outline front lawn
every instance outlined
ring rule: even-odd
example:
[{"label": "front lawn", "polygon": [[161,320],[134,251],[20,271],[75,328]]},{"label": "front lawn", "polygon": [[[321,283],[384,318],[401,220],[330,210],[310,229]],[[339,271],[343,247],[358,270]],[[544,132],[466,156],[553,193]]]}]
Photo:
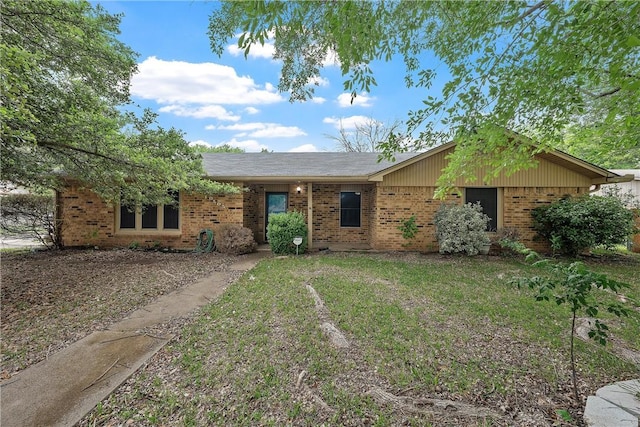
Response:
[{"label": "front lawn", "polygon": [[[456,425],[580,425],[584,398],[609,382],[639,377],[638,366],[617,356],[617,347],[640,353],[640,312],[636,306],[630,318],[603,317],[611,328],[611,343],[605,347],[589,342],[577,341],[577,361],[581,402],[573,401],[569,363],[570,311],[565,307],[534,300],[532,292],[508,285],[508,278],[534,272],[519,260],[493,257],[445,257],[437,255],[328,254],[266,259],[239,280],[189,324],[178,337],[82,421],[84,425],[126,423],[156,425]],[[613,262],[599,260],[590,266],[631,284],[625,295],[640,301],[640,259],[636,256]],[[322,325],[331,324],[344,334],[348,347],[333,346]],[[618,298],[603,292],[602,298]]]}]

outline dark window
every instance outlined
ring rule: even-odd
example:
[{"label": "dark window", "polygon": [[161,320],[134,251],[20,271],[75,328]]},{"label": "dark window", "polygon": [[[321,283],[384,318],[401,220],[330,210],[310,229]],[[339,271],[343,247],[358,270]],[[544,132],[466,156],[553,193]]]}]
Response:
[{"label": "dark window", "polygon": [[361,192],[340,192],[340,227],[360,227],[361,223]]},{"label": "dark window", "polygon": [[487,231],[493,231],[497,230],[498,218],[498,205],[497,188],[466,188],[465,193],[466,203],[479,203],[482,207],[483,211],[490,219],[487,227]]},{"label": "dark window", "polygon": [[145,205],[135,211],[131,211],[125,206],[120,206],[120,218],[119,229],[125,229],[138,230],[142,229],[147,230],[179,230],[179,192],[169,191],[169,195],[173,200],[173,202],[165,205]]},{"label": "dark window", "polygon": [[144,205],[142,211],[142,229],[153,229],[158,228],[158,205]]},{"label": "dark window", "polygon": [[135,220],[136,216],[135,211],[130,210],[127,206],[120,206],[120,228],[127,229],[135,229]]},{"label": "dark window", "polygon": [[171,192],[170,194],[174,200],[174,204],[166,205],[163,206],[163,229],[179,229],[179,210],[178,206],[179,200],[179,196],[178,192]]}]

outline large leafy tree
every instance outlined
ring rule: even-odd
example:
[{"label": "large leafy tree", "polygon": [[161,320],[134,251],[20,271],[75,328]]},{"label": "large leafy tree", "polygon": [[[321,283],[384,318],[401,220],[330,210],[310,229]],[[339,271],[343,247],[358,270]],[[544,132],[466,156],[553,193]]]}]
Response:
[{"label": "large leafy tree", "polygon": [[640,169],[640,143],[630,144],[628,146],[612,147],[610,143],[614,139],[603,133],[601,129],[596,126],[573,126],[568,128],[565,134],[564,139],[558,148],[570,154],[595,164],[599,166],[611,169]]},{"label": "large leafy tree", "polygon": [[[533,165],[532,154],[558,146],[570,125],[578,139],[598,135],[604,151],[635,148],[640,141],[640,3],[624,1],[564,1],[544,0],[534,4],[521,1],[395,1],[285,2],[275,1],[225,2],[211,15],[209,31],[212,50],[220,55],[228,40],[240,33],[238,44],[247,54],[253,45],[274,37],[275,57],[283,62],[279,90],[290,92],[292,100],[304,100],[314,95],[312,83],[320,73],[328,52],[335,53],[345,79],[343,87],[355,97],[361,91],[371,92],[376,83],[374,73],[375,61],[403,61],[405,68],[405,83],[423,95],[423,108],[408,113],[407,125],[410,131],[417,134],[413,148],[421,149],[453,140],[458,142],[457,149],[439,182],[445,189],[460,175],[474,178],[472,171],[478,165],[488,166],[487,181],[501,171],[509,173]],[[388,155],[403,146],[393,136],[380,146]],[[447,83],[437,92],[432,86],[439,72],[449,77]]]},{"label": "large leafy tree", "polygon": [[136,54],[117,39],[120,17],[109,14],[98,5],[93,6],[86,1],[43,0],[39,1],[4,0],[0,8],[1,102],[0,106],[2,179],[30,187],[60,187],[67,176],[78,180],[111,201],[123,197],[127,202],[145,203],[159,201],[166,197],[168,189],[198,188],[212,191],[222,189],[219,185],[201,179],[203,175],[200,157],[188,145],[180,132],[174,129],[166,130],[155,126],[153,114],[145,112],[139,118],[121,108],[130,102],[129,89],[131,76],[136,70]]}]

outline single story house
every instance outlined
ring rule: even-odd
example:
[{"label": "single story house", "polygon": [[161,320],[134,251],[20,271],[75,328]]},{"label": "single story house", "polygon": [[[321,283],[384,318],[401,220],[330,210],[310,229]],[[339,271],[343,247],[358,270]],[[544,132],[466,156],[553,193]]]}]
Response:
[{"label": "single story house", "polygon": [[[258,243],[265,243],[269,213],[299,210],[307,217],[309,247],[317,249],[335,246],[384,250],[405,250],[438,251],[434,223],[434,214],[442,202],[433,198],[437,179],[455,145],[449,143],[422,153],[406,153],[397,155],[395,161],[379,161],[376,153],[339,152],[295,153],[212,153],[203,155],[206,174],[213,180],[233,183],[246,190],[237,194],[213,196],[185,193],[177,194],[178,206],[162,206],[142,212],[131,213],[125,207],[105,203],[91,190],[72,184],[58,194],[58,217],[63,220],[62,239],[64,246],[125,247],[133,243],[143,246],[158,246],[185,249],[194,249],[200,231],[229,223],[239,224],[252,230]],[[531,227],[531,210],[538,206],[550,203],[564,196],[589,193],[601,185],[629,179],[559,151],[537,154],[538,166],[509,176],[499,175],[489,186],[481,182],[468,183],[461,177],[456,184],[461,191],[448,197],[448,202],[480,202],[491,219],[491,229],[516,228],[523,243],[537,250],[547,249],[545,243],[534,239],[535,233]],[[411,246],[407,246],[398,227],[413,215],[419,230]],[[476,176],[483,177],[480,169]]]}]

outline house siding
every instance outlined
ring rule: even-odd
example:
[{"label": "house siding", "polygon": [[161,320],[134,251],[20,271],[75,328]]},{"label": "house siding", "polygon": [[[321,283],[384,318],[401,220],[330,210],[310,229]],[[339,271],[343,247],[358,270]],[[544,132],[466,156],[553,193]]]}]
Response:
[{"label": "house siding", "polygon": [[[377,186],[373,204],[376,208],[372,228],[372,247],[381,250],[404,250],[437,251],[438,247],[435,235],[434,215],[442,201],[433,199],[437,180],[442,170],[447,164],[446,156],[452,152],[453,148],[449,148],[384,176]],[[485,171],[479,168],[474,175],[479,179],[467,183],[465,177],[460,177],[455,184],[460,189],[460,194],[448,196],[447,201],[460,203],[464,201],[464,188],[469,187],[488,187],[500,189],[498,205],[500,213],[499,228],[517,228],[522,242],[530,248],[543,252],[549,251],[549,243],[538,239],[532,225],[531,211],[536,207],[551,203],[567,195],[573,196],[588,193],[591,185],[591,179],[542,157],[537,157],[538,167],[521,171],[509,176],[501,174],[488,185],[482,182]],[[419,232],[408,246],[398,227],[413,215],[415,216]]]},{"label": "house siding", "polygon": [[260,226],[260,208],[259,210],[260,202],[260,194],[256,186],[250,185],[243,194],[243,202],[244,206],[243,213],[243,226],[252,230],[256,242],[261,233]]},{"label": "house siding", "polygon": [[[522,170],[508,176],[502,173],[492,180],[489,186],[498,187],[555,187],[559,185],[570,187],[590,187],[592,181],[589,177],[564,167],[540,156],[536,156],[537,167]],[[385,176],[383,180],[385,186],[434,186],[443,169],[447,166],[448,162],[446,156],[453,152],[453,147],[416,162]],[[484,186],[482,180],[488,170],[479,168],[473,172],[477,180],[472,184]],[[459,187],[470,186],[472,183],[466,181],[468,177],[464,176],[459,178],[454,184]]]},{"label": "house siding", "polygon": [[[244,226],[252,230],[256,241],[261,244],[266,243],[265,219],[266,209],[266,198],[265,194],[271,192],[280,192],[288,194],[288,212],[298,211],[307,217],[307,198],[306,185],[294,183],[286,184],[252,184],[247,186],[244,199],[245,203],[243,216]],[[298,195],[297,186],[301,186],[301,191]]]},{"label": "house siding", "polygon": [[191,249],[195,248],[200,230],[207,228],[215,230],[218,225],[232,223],[243,224],[243,194],[213,196],[181,194],[180,203],[180,231],[148,232],[118,231],[116,223],[116,205],[105,203],[95,192],[72,184],[58,194],[57,207],[57,216],[63,220],[62,241],[65,247],[94,246],[103,248],[126,247],[133,243],[143,247],[159,246],[177,249]]}]

